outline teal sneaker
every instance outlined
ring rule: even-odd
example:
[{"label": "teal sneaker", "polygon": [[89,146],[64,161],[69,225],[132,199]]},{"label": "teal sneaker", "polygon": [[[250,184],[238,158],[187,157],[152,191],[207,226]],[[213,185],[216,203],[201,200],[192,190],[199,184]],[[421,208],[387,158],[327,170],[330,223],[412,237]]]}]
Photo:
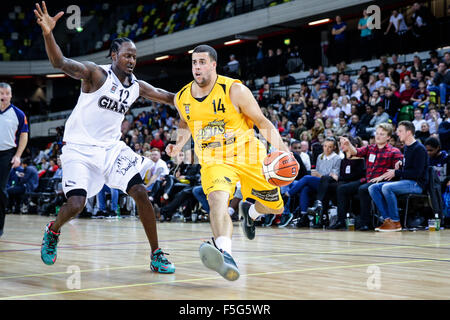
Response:
[{"label": "teal sneaker", "polygon": [[239,270],[234,260],[231,255],[227,252],[220,249],[215,245],[214,239],[212,239],[213,243],[212,245],[209,241],[202,243],[199,249],[200,257],[203,263],[206,267],[219,273],[223,277],[227,280],[231,281],[235,281],[239,278],[240,274]]},{"label": "teal sneaker", "polygon": [[44,263],[48,265],[52,265],[55,263],[57,256],[57,244],[59,240],[59,235],[61,234],[55,232],[50,229],[54,222],[55,221],[53,221],[48,224],[47,224],[44,235],[41,247],[41,258]]},{"label": "teal sneaker", "polygon": [[153,272],[166,273],[174,273],[175,271],[175,265],[168,261],[165,255],[170,255],[167,253],[165,253],[159,248],[155,250],[151,256],[151,261],[150,268]]}]

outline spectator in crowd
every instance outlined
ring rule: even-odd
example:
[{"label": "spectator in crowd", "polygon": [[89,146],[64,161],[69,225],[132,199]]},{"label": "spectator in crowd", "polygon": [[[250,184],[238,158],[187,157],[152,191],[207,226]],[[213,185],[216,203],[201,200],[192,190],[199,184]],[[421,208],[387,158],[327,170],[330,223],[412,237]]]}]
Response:
[{"label": "spectator in crowd", "polygon": [[373,21],[372,20],[369,16],[366,10],[363,10],[363,17],[359,20],[358,25],[358,30],[360,30],[360,44],[361,52],[360,54],[363,60],[369,60],[371,56],[372,52],[372,30],[369,24]]},{"label": "spectator in crowd", "polygon": [[[382,103],[382,99],[380,95],[380,90],[374,90],[371,97],[370,98],[368,102],[368,106],[369,105],[374,109],[376,109],[378,105],[381,105]],[[384,87],[380,87],[380,89],[382,88]]]},{"label": "spectator in crowd", "polygon": [[427,138],[428,139],[430,137],[430,133],[429,126],[428,122],[424,121],[426,122],[422,122],[420,131],[416,131],[414,137],[423,144]]},{"label": "spectator in crowd", "polygon": [[388,67],[387,72],[389,79],[390,79],[390,83],[394,83],[398,84],[400,81],[400,74],[394,69],[394,65],[393,67],[392,65]]},{"label": "spectator in crowd", "polygon": [[320,154],[317,159],[316,169],[312,170],[310,175],[306,175],[299,180],[290,184],[284,194],[287,197],[291,197],[298,194],[300,195],[300,206],[301,220],[305,221],[305,214],[306,216],[310,200],[310,192],[317,193],[321,176],[331,176],[337,180],[339,172],[339,168],[341,160],[338,154],[337,143],[335,138],[330,137],[325,139],[323,146],[323,153]]},{"label": "spectator in crowd", "polygon": [[15,212],[24,211],[21,207],[26,201],[27,193],[33,192],[38,187],[39,181],[38,173],[36,167],[32,163],[30,159],[25,159],[22,163],[23,172],[18,172],[19,178],[18,183],[6,190],[11,204],[15,207]]},{"label": "spectator in crowd", "polygon": [[362,79],[364,85],[367,85],[368,81],[369,83],[369,78],[371,74],[368,70],[368,67],[366,65],[362,65],[358,73],[359,78]]},{"label": "spectator in crowd", "polygon": [[146,174],[145,173],[146,180],[148,176],[148,183],[146,183],[146,185],[147,191],[151,191],[154,185],[157,180],[161,180],[163,176],[169,174],[169,170],[165,161],[161,159],[161,151],[157,148],[153,148],[151,151],[150,158],[152,163]]},{"label": "spectator in crowd", "polygon": [[425,47],[427,41],[433,41],[432,32],[432,25],[434,18],[429,9],[423,5],[417,2],[415,2],[412,7],[413,11],[411,18],[412,22],[412,32],[413,36],[417,38],[418,49],[420,50]]},{"label": "spectator in crowd", "polygon": [[339,63],[347,59],[346,37],[346,33],[347,25],[346,23],[342,21],[341,17],[338,14],[335,19],[335,23],[332,28],[332,33],[334,40],[334,58],[335,64]]},{"label": "spectator in crowd", "polygon": [[[347,212],[349,212],[349,203],[353,196],[348,197],[349,193],[348,190],[352,190],[356,193],[365,175],[365,168],[364,159],[362,158],[355,157],[350,154],[348,145],[341,143],[341,150],[344,155],[340,165],[340,170],[338,182],[334,186],[333,190],[331,192],[336,201],[338,211],[338,215],[336,223],[328,227],[333,230],[343,229],[346,227],[345,220]],[[350,140],[353,146],[361,147],[360,142],[356,139],[347,135],[341,136]]]},{"label": "spectator in crowd", "polygon": [[427,150],[429,158],[429,165],[433,167],[440,181],[441,181],[442,189],[441,191],[444,192],[446,187],[449,183],[450,175],[449,171],[450,169],[449,163],[450,161],[450,157],[447,151],[441,149],[440,143],[438,139],[434,137],[430,137],[425,141],[424,145]]},{"label": "spectator in crowd", "polygon": [[450,90],[450,72],[448,66],[445,62],[440,62],[436,73],[432,81],[434,85],[428,86],[427,90],[431,91],[439,92],[440,96],[440,104],[445,106],[446,102],[447,90]]},{"label": "spectator in crowd", "polygon": [[179,171],[175,172],[175,179],[184,185],[178,183],[174,186],[178,186],[178,190],[169,203],[161,208],[160,215],[160,221],[171,220],[174,213],[185,204],[185,207],[183,215],[186,217],[190,217],[195,203],[193,193],[194,187],[200,185],[200,165],[193,163],[193,158],[190,151],[185,153],[185,161],[186,165],[184,172]]},{"label": "spectator in crowd", "polygon": [[425,111],[424,112],[425,114],[428,113],[429,97],[429,93],[427,89],[426,90],[426,85],[424,81],[420,81],[418,90],[416,90],[410,100],[413,104],[414,108],[420,108]]},{"label": "spectator in crowd", "polygon": [[400,100],[396,97],[392,90],[390,86],[386,88],[385,92],[385,96],[382,102],[383,107],[384,109],[388,114],[390,118],[395,120],[397,114],[400,110],[401,104],[400,105]]},{"label": "spectator in crowd", "polygon": [[[299,164],[299,169],[295,181],[298,181],[305,176],[308,172],[305,163],[303,159],[306,158],[301,156],[301,149],[302,149],[300,141],[295,141],[292,143],[286,142],[289,147],[292,153]],[[293,213],[291,213],[290,206],[291,206],[290,197],[285,199],[285,209],[282,214],[280,224],[277,226],[282,227],[287,226],[292,220],[294,217]],[[264,226],[270,226],[275,219],[275,215],[267,215],[268,219]],[[280,188],[282,194],[288,190],[289,186],[284,186]]]},{"label": "spectator in crowd", "polygon": [[[398,124],[397,134],[400,140],[405,144],[404,149],[404,158],[395,163],[395,167],[386,171],[379,179],[378,183],[371,185],[368,189],[371,197],[382,216],[383,224],[374,230],[384,232],[393,232],[402,230],[397,204],[397,196],[404,194],[421,194],[428,184],[428,155],[424,145],[414,139],[415,127],[410,121],[403,121]],[[395,178],[400,179],[399,181],[389,182]]]},{"label": "spectator in crowd", "polygon": [[160,134],[161,133],[157,133],[154,135],[154,139],[151,141],[150,146],[153,150],[155,148],[159,149],[160,153],[164,152],[165,145],[163,140],[161,139]]},{"label": "spectator in crowd", "polygon": [[439,126],[438,131],[439,138],[441,145],[442,150],[449,151],[450,149],[450,105],[447,105],[444,110],[445,119],[444,117],[444,119]]},{"label": "spectator in crowd", "polygon": [[350,136],[354,138],[357,136],[359,136],[360,130],[360,126],[359,117],[357,114],[353,114],[351,117],[351,121],[349,125],[348,126],[348,132]]},{"label": "spectator in crowd", "polygon": [[233,78],[239,79],[241,74],[240,69],[240,64],[238,60],[236,58],[234,54],[231,54],[229,57],[230,61],[227,63],[226,70],[226,75]]},{"label": "spectator in crowd", "polygon": [[388,87],[391,82],[390,78],[386,77],[386,75],[384,71],[383,72],[379,72],[378,76],[379,80],[377,81],[375,85],[375,89],[379,89],[382,86],[386,88],[387,87]]},{"label": "spectator in crowd", "polygon": [[[104,185],[101,191],[97,194],[98,212],[92,217],[96,218],[113,217],[118,215],[119,201],[119,192],[120,190],[108,187],[107,185]],[[110,202],[110,206],[108,209],[107,206],[106,196],[109,193],[111,197]]]},{"label": "spectator in crowd", "polygon": [[371,220],[371,200],[368,189],[373,184],[383,180],[382,175],[390,169],[394,169],[397,162],[403,159],[403,155],[398,149],[391,146],[388,142],[392,136],[393,132],[393,128],[391,124],[387,123],[383,123],[378,125],[375,136],[375,143],[356,149],[350,142],[348,138],[341,138],[341,145],[348,147],[349,155],[364,158],[366,165],[366,174],[365,178],[361,179],[361,184],[353,189],[346,189],[342,196],[350,196],[358,192],[360,203],[360,223],[358,229],[361,231],[373,230],[373,226]]},{"label": "spectator in crowd", "polygon": [[439,126],[442,122],[442,120],[439,113],[437,111],[435,107],[433,106],[432,108],[431,106],[428,112],[428,119],[426,120],[429,126],[429,131],[431,135],[436,134],[438,130]]},{"label": "spectator in crowd", "polygon": [[377,111],[371,119],[369,124],[370,126],[366,128],[366,132],[372,135],[375,131],[378,125],[382,123],[387,123],[389,119],[389,117],[388,113],[384,111],[384,106],[378,103],[377,107]]},{"label": "spectator in crowd", "polygon": [[391,47],[395,53],[403,53],[403,44],[405,36],[408,30],[404,16],[396,9],[394,9],[390,18],[389,23],[384,35],[388,35],[393,25],[395,34],[391,38],[390,43],[392,44],[388,47]]},{"label": "spectator in crowd", "polygon": [[369,135],[371,134],[367,134],[366,128],[370,127],[370,122],[374,116],[374,108],[370,105],[366,105],[365,109],[366,111],[362,116],[360,119],[359,126],[359,134],[363,139],[368,140]]},{"label": "spectator in crowd", "polygon": [[413,88],[412,88],[410,80],[405,78],[404,84],[405,86],[405,88],[402,92],[401,90],[400,99],[400,103],[403,105],[408,105],[412,104],[411,98],[412,98],[416,90]]},{"label": "spectator in crowd", "polygon": [[414,110],[414,120],[411,122],[413,123],[415,127],[415,131],[419,131],[422,130],[422,124],[427,121],[424,119],[423,118],[423,114],[421,109],[418,108]]}]

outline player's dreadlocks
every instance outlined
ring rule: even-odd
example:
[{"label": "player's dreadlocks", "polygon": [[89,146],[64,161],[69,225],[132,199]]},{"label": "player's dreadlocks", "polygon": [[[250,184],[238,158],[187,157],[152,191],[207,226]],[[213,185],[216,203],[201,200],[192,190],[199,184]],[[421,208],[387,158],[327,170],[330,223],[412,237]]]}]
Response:
[{"label": "player's dreadlocks", "polygon": [[112,52],[118,52],[122,43],[127,42],[133,42],[131,39],[124,37],[120,38],[117,38],[113,40],[111,44],[109,53],[107,57],[111,57]]}]

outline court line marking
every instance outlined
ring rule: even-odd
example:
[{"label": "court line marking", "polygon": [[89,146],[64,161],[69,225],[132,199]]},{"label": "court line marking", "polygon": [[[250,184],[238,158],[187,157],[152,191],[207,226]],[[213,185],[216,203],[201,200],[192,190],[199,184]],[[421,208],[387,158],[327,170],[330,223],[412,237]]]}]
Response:
[{"label": "court line marking", "polygon": [[[311,252],[291,253],[281,254],[277,254],[258,256],[250,256],[244,258],[250,259],[273,258],[291,256],[302,256],[314,254],[314,255],[327,254],[336,254],[358,252],[367,252],[383,250],[387,250],[403,248],[408,248],[407,246],[403,245],[399,246],[384,247],[372,248],[368,248],[348,249],[327,251]],[[116,267],[110,267],[94,269],[90,269],[80,270],[80,273],[121,270],[147,267],[147,263],[146,265],[136,265]],[[44,273],[24,275],[8,276],[4,277],[0,277],[0,280],[5,280],[19,278],[23,278],[45,276],[67,274],[67,272],[59,271],[61,272]],[[201,260],[194,260],[196,261],[180,262],[176,263],[176,265],[181,265],[195,263],[199,263]],[[421,245],[418,247],[427,247],[434,246],[437,244],[430,244],[426,245]],[[445,259],[434,259],[433,257],[432,261],[445,261]],[[417,248],[417,245],[409,247],[410,248]]]},{"label": "court line marking", "polygon": [[[124,285],[92,288],[69,290],[64,291],[48,292],[6,297],[1,297],[0,300],[16,299],[34,297],[55,295],[71,293],[75,293],[106,290],[128,288],[143,286],[151,286],[163,284],[185,283],[192,282],[197,282],[209,280],[224,279],[220,276],[216,276],[214,277],[209,277],[188,279],[168,281],[162,281],[146,283],[141,283]],[[372,263],[369,264],[346,265],[340,266],[320,267],[301,269],[278,271],[254,273],[241,275],[241,277],[246,277],[261,276],[277,274],[296,273],[301,272],[345,269],[365,267],[375,265]],[[424,260],[408,260],[393,262],[377,263],[376,266],[403,264],[425,262],[436,262],[436,260],[422,259]],[[448,261],[449,259],[441,259],[441,261]]]}]

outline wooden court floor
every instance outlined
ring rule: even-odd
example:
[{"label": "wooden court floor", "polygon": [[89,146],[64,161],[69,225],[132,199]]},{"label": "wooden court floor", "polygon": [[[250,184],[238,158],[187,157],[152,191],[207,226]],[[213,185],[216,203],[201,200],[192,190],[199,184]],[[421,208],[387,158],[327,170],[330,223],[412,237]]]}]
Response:
[{"label": "wooden court floor", "polygon": [[209,223],[159,223],[158,227],[161,247],[171,255],[167,256],[176,266],[176,273],[171,275],[154,274],[149,269],[149,246],[139,220],[132,219],[110,220],[75,219],[63,227],[58,248],[58,260],[54,266],[45,266],[40,259],[40,246],[45,225],[50,219],[46,217],[30,215],[7,215],[4,235],[0,239],[0,299],[86,300],[91,299],[140,299],[176,300],[181,299],[206,300],[213,299],[222,300],[349,299],[450,299],[450,229],[437,232],[421,231],[414,232],[406,231],[388,234],[369,232],[334,231],[269,227],[257,229],[257,237],[251,241],[246,239],[236,222],[233,240],[233,254],[242,276],[235,282],[229,282],[202,265],[198,253],[199,244],[211,236]]}]

